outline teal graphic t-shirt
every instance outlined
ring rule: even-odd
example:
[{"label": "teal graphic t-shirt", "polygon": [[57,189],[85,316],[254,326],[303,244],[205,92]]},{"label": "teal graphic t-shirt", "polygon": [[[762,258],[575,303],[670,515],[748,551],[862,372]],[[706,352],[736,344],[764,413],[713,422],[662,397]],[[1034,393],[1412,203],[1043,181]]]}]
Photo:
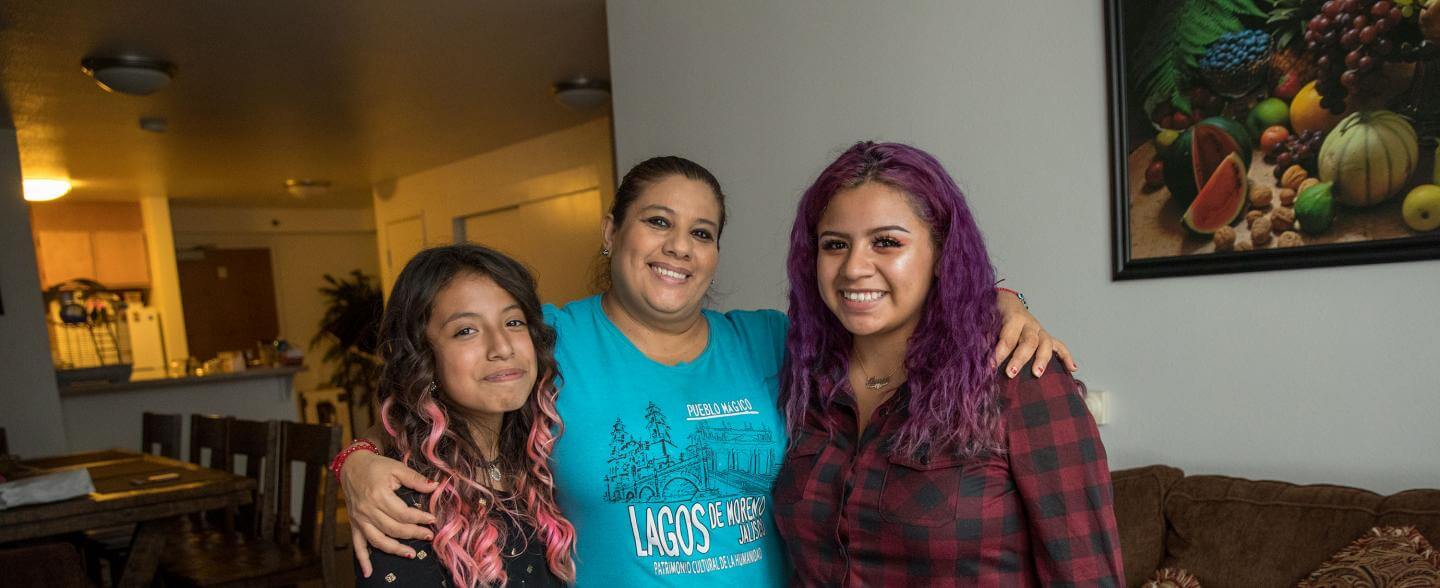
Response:
[{"label": "teal graphic t-shirt", "polygon": [[553,454],[558,504],[577,529],[577,585],[610,588],[652,585],[728,585],[755,588],[783,585],[789,568],[773,521],[771,491],[786,445],[783,416],[776,407],[787,320],[779,311],[703,312],[710,329],[708,347],[693,361],[669,367],[648,359],[624,336],[602,311],[599,296],[545,308],[547,321],[558,330],[557,356],[563,380],[557,407],[566,427]]}]

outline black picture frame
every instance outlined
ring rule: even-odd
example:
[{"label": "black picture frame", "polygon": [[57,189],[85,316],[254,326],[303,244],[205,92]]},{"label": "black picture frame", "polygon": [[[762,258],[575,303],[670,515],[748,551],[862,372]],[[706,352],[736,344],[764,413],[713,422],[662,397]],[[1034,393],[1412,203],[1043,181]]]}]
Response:
[{"label": "black picture frame", "polygon": [[[1127,82],[1127,52],[1124,23],[1126,5],[1153,3],[1153,0],[1103,0],[1108,98],[1107,114],[1110,149],[1111,215],[1113,227],[1113,280],[1124,280],[1382,263],[1440,259],[1440,229],[1400,238],[1354,242],[1307,245],[1302,247],[1142,258],[1133,257],[1131,239],[1131,172],[1127,147],[1131,139],[1134,124],[1150,125],[1141,108],[1130,103],[1131,98]],[[1422,170],[1430,169],[1425,159],[1431,156],[1433,146],[1425,146],[1423,138],[1420,154]]]}]

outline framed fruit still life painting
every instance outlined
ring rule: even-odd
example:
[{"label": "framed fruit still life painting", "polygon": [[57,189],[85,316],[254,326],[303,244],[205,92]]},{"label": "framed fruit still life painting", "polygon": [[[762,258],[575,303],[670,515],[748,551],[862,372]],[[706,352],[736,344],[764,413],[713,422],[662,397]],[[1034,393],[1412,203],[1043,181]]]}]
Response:
[{"label": "framed fruit still life painting", "polygon": [[1437,167],[1436,137],[1440,134],[1440,0],[1105,0],[1110,93],[1115,279],[1249,271],[1440,258],[1440,171]]}]

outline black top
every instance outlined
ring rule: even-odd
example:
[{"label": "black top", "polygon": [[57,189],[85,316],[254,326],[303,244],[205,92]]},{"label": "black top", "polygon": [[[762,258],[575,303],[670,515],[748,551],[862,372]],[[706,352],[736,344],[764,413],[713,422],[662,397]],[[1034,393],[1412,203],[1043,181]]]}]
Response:
[{"label": "black top", "polygon": [[[385,553],[371,548],[370,555],[373,571],[369,578],[363,577],[357,563],[355,576],[359,587],[450,587],[451,575],[436,555],[430,542],[421,540],[401,540],[403,544],[415,550],[416,558],[410,559]],[[566,585],[550,571],[544,551],[545,545],[528,524],[522,522],[516,523],[507,520],[505,525],[507,534],[503,557],[509,586],[532,588],[562,587]],[[423,508],[427,496],[402,487],[398,493],[405,502],[417,508]]]}]

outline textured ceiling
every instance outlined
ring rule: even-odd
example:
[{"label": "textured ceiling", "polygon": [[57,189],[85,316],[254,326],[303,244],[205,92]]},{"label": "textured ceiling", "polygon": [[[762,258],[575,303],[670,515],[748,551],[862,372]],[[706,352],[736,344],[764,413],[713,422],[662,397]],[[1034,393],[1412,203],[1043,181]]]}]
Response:
[{"label": "textured ceiling", "polygon": [[[417,2],[367,0],[291,1],[134,1],[6,0],[0,7],[0,114],[16,129],[25,177],[69,177],[76,183],[75,199],[133,199],[144,194],[164,194],[189,204],[288,206],[369,206],[369,185],[588,121],[607,112],[571,113],[548,95],[551,82],[576,75],[609,78],[603,0],[428,0]],[[148,98],[106,93],[79,70],[85,56],[127,53],[165,59],[178,65],[178,75],[168,87]],[[285,178],[322,178],[334,182],[330,194],[301,202],[284,194]],[[158,135],[138,128],[141,115],[167,118],[169,131]]]}]

